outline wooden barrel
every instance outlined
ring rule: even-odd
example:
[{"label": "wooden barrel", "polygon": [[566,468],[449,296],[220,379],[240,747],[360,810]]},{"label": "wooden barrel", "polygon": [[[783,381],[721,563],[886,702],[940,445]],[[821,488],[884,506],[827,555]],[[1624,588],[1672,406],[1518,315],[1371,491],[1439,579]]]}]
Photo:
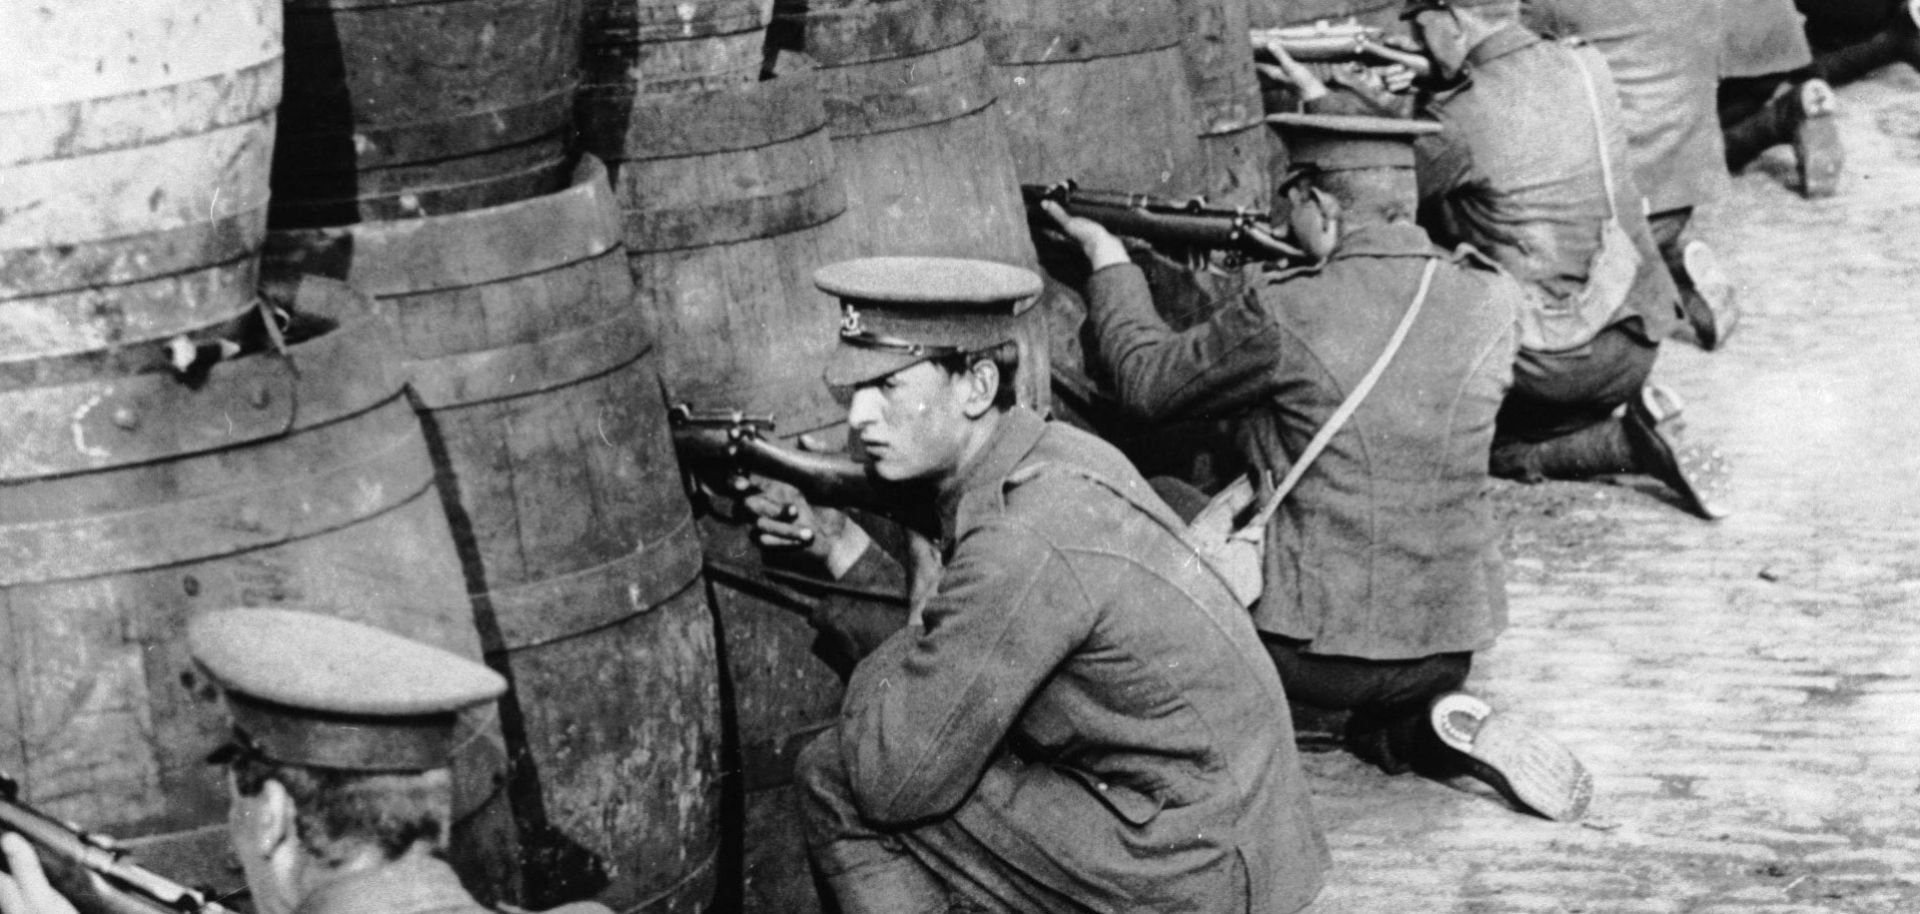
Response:
[{"label": "wooden barrel", "polygon": [[1405,0],[1249,0],[1249,20],[1252,28],[1272,28],[1312,24],[1319,21],[1338,22],[1354,21],[1382,28],[1397,28],[1399,15],[1405,7]]},{"label": "wooden barrel", "polygon": [[[114,363],[85,356],[9,364],[0,396],[10,443],[0,460],[0,613],[10,624],[0,658],[0,765],[22,779],[28,798],[51,812],[125,838],[142,862],[187,884],[238,892],[243,878],[226,848],[227,779],[202,759],[226,734],[225,716],[185,652],[184,623],[196,611],[242,605],[292,604],[367,622],[476,658],[481,653],[451,532],[433,490],[433,463],[386,343],[390,330],[338,283],[305,284],[296,306],[330,330],[291,345],[286,355],[255,354],[220,362],[190,385],[164,365],[138,372],[100,369]],[[471,720],[456,767],[456,826],[451,855],[470,888],[487,900],[518,898],[516,851],[511,818],[498,790],[505,759],[497,724],[484,714]]]},{"label": "wooden barrel", "polygon": [[281,9],[271,0],[179,0],[162,4],[28,2],[8,5],[0,15],[0,263],[0,361],[17,361],[161,340],[233,319],[249,307],[254,294],[257,251],[264,231],[274,107],[280,98]]},{"label": "wooden barrel", "polygon": [[700,548],[669,437],[655,366],[657,353],[634,310],[619,217],[602,164],[587,157],[564,192],[495,208],[416,220],[273,234],[268,243],[268,270],[311,270],[351,280],[396,309],[397,339],[434,449],[444,498],[467,565],[467,584],[490,660],[512,683],[506,733],[515,753],[515,807],[528,831],[530,896],[543,905],[592,895],[621,912],[689,912],[706,908],[714,895],[718,818],[720,714],[713,628],[699,583]]},{"label": "wooden barrel", "polygon": [[1195,0],[1180,5],[1184,21],[1182,52],[1198,115],[1198,135],[1205,194],[1213,204],[1264,208],[1269,205],[1269,170],[1275,149],[1264,121],[1265,112],[1249,39],[1249,0]]},{"label": "wooden barrel", "polygon": [[628,86],[641,95],[669,94],[743,85],[758,80],[762,64],[768,0],[587,0],[582,67],[586,86]]},{"label": "wooden barrel", "polygon": [[[846,256],[911,255],[971,257],[1033,268],[1037,263],[1000,110],[996,103],[973,9],[935,0],[840,0],[836,2],[784,1],[775,5],[768,46],[782,72],[796,60],[813,69],[829,119],[834,158],[846,191],[846,213],[833,224]],[[1044,412],[1048,401],[1045,308],[1034,308],[1021,341],[1021,401]]]},{"label": "wooden barrel", "polygon": [[1005,111],[1012,153],[1020,182],[1048,184],[1074,178],[1084,186],[1176,195],[1201,193],[1206,186],[1194,124],[1197,118],[1180,48],[1184,23],[1176,0],[1108,0],[1071,4],[1040,0],[994,0],[984,6],[984,34],[998,97]]},{"label": "wooden barrel", "polygon": [[583,0],[289,0],[286,4],[286,95],[280,111],[280,136],[274,160],[272,223],[277,227],[302,227],[438,215],[491,206],[558,191],[568,174],[565,145],[570,123]]},{"label": "wooden barrel", "polygon": [[846,208],[845,190],[835,171],[824,107],[810,76],[798,75],[744,86],[665,95],[638,95],[631,86],[595,85],[583,91],[582,143],[607,161],[624,219],[624,235],[636,290],[635,305],[663,354],[661,373],[670,397],[706,406],[778,411],[782,430],[805,431],[838,422],[840,411],[819,379],[824,356],[837,339],[838,306],[812,286],[811,273],[834,255],[824,226]]},{"label": "wooden barrel", "polygon": [[[637,294],[634,305],[663,351],[661,376],[671,400],[775,414],[782,435],[832,427],[843,417],[820,378],[825,355],[837,341],[838,305],[812,285],[811,272],[839,254],[829,226],[847,207],[829,140],[827,115],[812,74],[800,73],[752,84],[676,94],[644,95],[629,86],[591,86],[583,99],[583,142],[612,163]],[[756,912],[780,905],[815,905],[797,830],[798,800],[790,784],[791,755],[803,741],[836,719],[843,688],[834,671],[808,652],[815,634],[791,602],[762,586],[757,550],[723,509],[700,516],[702,540],[709,558],[745,574],[715,574],[707,591],[719,628],[729,724],[731,806],[740,809],[727,822],[729,838],[739,849],[725,858],[737,868],[723,875],[724,908],[742,904]]]}]

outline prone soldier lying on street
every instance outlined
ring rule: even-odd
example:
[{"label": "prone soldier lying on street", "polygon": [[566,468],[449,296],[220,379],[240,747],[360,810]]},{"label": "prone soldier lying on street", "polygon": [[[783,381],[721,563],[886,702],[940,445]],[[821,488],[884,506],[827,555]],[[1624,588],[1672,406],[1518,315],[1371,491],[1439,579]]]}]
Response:
[{"label": "prone soldier lying on street", "polygon": [[[230,768],[229,836],[257,914],[491,914],[471,897],[440,854],[452,820],[452,761],[458,711],[499,698],[507,686],[500,676],[477,662],[379,629],[334,617],[284,609],[236,609],[204,613],[189,622],[188,637],[192,657],[222,691],[233,723],[232,740],[208,758]],[[49,884],[32,849],[18,834],[0,836],[11,877],[0,872],[0,914],[74,914],[74,907]],[[565,907],[574,914],[611,914],[603,905],[587,902]]]},{"label": "prone soldier lying on street", "polygon": [[1715,449],[1682,441],[1679,398],[1648,381],[1660,344],[1680,321],[1679,295],[1648,227],[1620,124],[1619,103],[1605,62],[1593,48],[1548,40],[1518,24],[1495,25],[1441,0],[1413,0],[1408,9],[1415,37],[1432,63],[1432,78],[1422,91],[1420,109],[1445,128],[1416,142],[1423,223],[1442,244],[1470,243],[1521,281],[1529,293],[1519,315],[1519,352],[1512,389],[1498,419],[1490,466],[1495,476],[1531,480],[1637,473],[1651,474],[1676,492],[1687,508],[1710,519],[1725,515],[1726,460]]},{"label": "prone soldier lying on street", "polygon": [[[1264,524],[1264,573],[1253,618],[1290,698],[1309,706],[1351,712],[1344,739],[1352,752],[1390,772],[1480,775],[1525,807],[1557,820],[1580,817],[1591,795],[1591,778],[1565,748],[1462,692],[1474,651],[1488,648],[1505,625],[1504,573],[1486,490],[1489,442],[1512,372],[1518,284],[1470,248],[1443,252],[1416,223],[1412,139],[1440,129],[1430,122],[1311,114],[1273,116],[1293,162],[1273,209],[1288,214],[1295,241],[1317,261],[1312,266],[1266,272],[1243,299],[1221,306],[1207,323],[1176,333],[1157,315],[1141,273],[1117,239],[1097,223],[1050,210],[1093,265],[1087,302],[1099,349],[1124,403],[1149,423],[1180,415],[1237,417],[1262,504],[1278,504]],[[1267,713],[1285,724],[1287,709],[1276,705]]]},{"label": "prone soldier lying on street", "polygon": [[[846,914],[964,910],[1039,912],[1289,912],[1307,905],[1319,890],[1329,855],[1311,814],[1290,726],[1272,719],[1286,697],[1246,614],[1223,581],[1184,538],[1184,526],[1118,452],[1094,436],[1046,420],[1013,401],[1015,312],[1041,290],[1037,275],[1006,265],[937,258],[870,258],[823,267],[815,281],[845,302],[839,343],[825,371],[828,384],[846,395],[849,425],[875,478],[933,500],[940,569],[920,572],[911,620],[872,649],[853,670],[839,723],[808,746],[797,760],[812,859]],[[783,488],[771,488],[746,502],[758,515],[762,545],[798,547],[844,578],[862,578],[875,550],[838,548],[852,529]]]}]

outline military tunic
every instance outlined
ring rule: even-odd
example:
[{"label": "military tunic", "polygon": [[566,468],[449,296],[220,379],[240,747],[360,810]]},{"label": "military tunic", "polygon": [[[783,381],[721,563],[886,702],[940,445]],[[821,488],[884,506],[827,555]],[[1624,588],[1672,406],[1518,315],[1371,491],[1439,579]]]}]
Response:
[{"label": "military tunic", "polygon": [[1488,449],[1514,360],[1513,315],[1523,293],[1515,282],[1475,255],[1441,252],[1414,224],[1398,223],[1362,227],[1343,237],[1330,260],[1319,268],[1274,275],[1208,323],[1176,334],[1153,311],[1136,267],[1115,265],[1094,274],[1089,300],[1103,358],[1112,366],[1123,400],[1149,420],[1179,414],[1243,415],[1249,460],[1278,478],[1376,361],[1409,306],[1428,258],[1445,258],[1418,319],[1379,384],[1289,495],[1268,529],[1265,591],[1255,610],[1260,630],[1306,643],[1309,652],[1378,660],[1408,659],[1487,648],[1506,623],[1503,569],[1486,494]]},{"label": "military tunic", "polygon": [[[303,898],[292,914],[497,914],[473,899],[448,864],[437,858],[424,855],[410,855],[392,863],[343,877],[320,887]],[[588,902],[566,905],[545,914],[611,914],[610,909],[597,903]]]},{"label": "military tunic", "polygon": [[1308,904],[1320,888],[1329,855],[1313,818],[1284,706],[1285,694],[1245,612],[1182,536],[1183,527],[1119,453],[1102,441],[1018,407],[1005,414],[990,442],[939,492],[944,572],[918,626],[902,629],[861,662],[850,680],[841,722],[802,752],[797,770],[808,793],[809,843],[846,912],[932,910],[950,890],[994,911],[1289,912]]},{"label": "military tunic", "polygon": [[[1616,85],[1635,178],[1653,214],[1700,206],[1725,195],[1729,186],[1716,100],[1721,58],[1720,0],[1527,0],[1523,22],[1546,34],[1582,37],[1604,56]],[[1565,116],[1585,113],[1584,105]]]},{"label": "military tunic", "polygon": [[1814,57],[1806,32],[1806,18],[1795,6],[1793,0],[1718,0],[1719,24],[1723,41],[1721,72],[1722,78],[1740,78],[1785,74],[1811,66]]},{"label": "military tunic", "polygon": [[1473,48],[1467,57],[1468,73],[1461,82],[1430,93],[1423,111],[1443,124],[1444,132],[1415,141],[1424,223],[1442,245],[1473,244],[1521,281],[1556,301],[1579,293],[1585,286],[1608,210],[1586,89],[1574,54],[1583,55],[1599,96],[1605,145],[1615,168],[1614,210],[1641,257],[1630,292],[1610,321],[1650,344],[1668,337],[1680,322],[1679,295],[1647,226],[1643,197],[1633,175],[1626,137],[1619,123],[1617,96],[1603,58],[1591,48],[1573,48],[1547,40],[1517,24],[1504,27]]}]

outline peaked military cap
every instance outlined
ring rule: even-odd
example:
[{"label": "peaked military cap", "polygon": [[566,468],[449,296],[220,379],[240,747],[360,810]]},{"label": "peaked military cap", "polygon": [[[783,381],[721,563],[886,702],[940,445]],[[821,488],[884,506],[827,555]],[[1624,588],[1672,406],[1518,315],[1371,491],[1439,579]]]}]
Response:
[{"label": "peaked military cap", "polygon": [[825,380],[832,387],[848,387],[871,381],[925,360],[986,349],[1015,339],[1019,316],[1031,306],[1044,285],[1038,275],[1027,269],[989,261],[939,257],[870,257],[830,264],[814,272],[816,286],[843,301],[838,345],[827,361]]},{"label": "peaked military cap", "polygon": [[1403,20],[1408,20],[1427,12],[1449,10],[1455,8],[1456,4],[1450,0],[1408,0],[1399,18]]},{"label": "peaked military cap", "polygon": [[1501,22],[1511,21],[1518,16],[1519,0],[1409,0],[1399,17],[1403,20],[1411,19],[1425,12],[1462,10],[1469,11],[1488,19]]},{"label": "peaked military cap", "polygon": [[459,711],[498,698],[506,689],[505,679],[481,663],[376,627],[316,613],[278,608],[244,608],[206,612],[188,622],[188,647],[193,658],[223,691],[235,732],[235,741],[214,754],[217,762],[246,751],[276,762],[358,771],[407,771],[446,767],[451,763]]},{"label": "peaked military cap", "polygon": [[1279,113],[1265,118],[1279,135],[1286,149],[1293,172],[1346,170],[1364,168],[1398,167],[1413,168],[1415,161],[1412,143],[1418,137],[1442,132],[1442,127],[1436,121],[1355,115]]}]

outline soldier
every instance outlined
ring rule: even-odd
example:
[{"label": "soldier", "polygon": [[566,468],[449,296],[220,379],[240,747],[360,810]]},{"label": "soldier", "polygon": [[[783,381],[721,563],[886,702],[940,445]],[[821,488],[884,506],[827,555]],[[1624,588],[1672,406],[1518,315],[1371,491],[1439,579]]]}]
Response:
[{"label": "soldier", "polygon": [[1835,87],[1860,79],[1878,69],[1900,61],[1920,70],[1920,0],[1796,0],[1796,5],[1807,18],[1807,35],[1817,51],[1813,72]]},{"label": "soldier", "polygon": [[[188,624],[189,649],[196,662],[222,691],[233,726],[231,740],[208,759],[230,769],[229,836],[258,914],[486,914],[440,856],[451,821],[451,772],[457,716],[461,710],[497,699],[506,689],[504,679],[483,665],[383,630],[338,618],[285,609],[236,609],[204,613]],[[1,839],[13,878],[0,874],[0,914],[73,914],[73,907],[48,885],[29,845],[12,834]],[[609,914],[600,904],[569,905],[574,914]]]},{"label": "soldier", "polygon": [[[1206,911],[1289,912],[1317,895],[1329,857],[1311,812],[1289,725],[1274,726],[1271,708],[1286,698],[1245,612],[1183,536],[1183,525],[1114,448],[1089,435],[1048,421],[1013,401],[1015,312],[1041,290],[1041,280],[1026,269],[941,258],[872,258],[830,265],[815,274],[818,285],[845,302],[838,346],[826,367],[826,382],[846,397],[849,424],[874,478],[933,500],[941,570],[916,602],[912,620],[857,662],[839,720],[797,759],[813,861],[846,914],[974,909],[1031,912]],[[785,488],[749,498],[765,543],[797,547],[843,579],[864,579],[875,549]]]},{"label": "soldier", "polygon": [[1088,315],[1123,402],[1149,423],[1180,415],[1238,416],[1263,504],[1275,503],[1274,479],[1298,479],[1266,523],[1263,583],[1254,619],[1290,697],[1311,707],[1352,712],[1344,734],[1348,749],[1385,770],[1450,776],[1471,768],[1524,806],[1556,820],[1581,816],[1591,792],[1591,778],[1565,748],[1461,693],[1474,652],[1489,647],[1506,622],[1503,567],[1486,492],[1488,448],[1514,363],[1513,314],[1522,293],[1514,281],[1473,250],[1440,251],[1416,223],[1412,138],[1440,130],[1430,122],[1338,115],[1271,115],[1280,130],[1293,169],[1278,182],[1295,239],[1316,261],[1311,267],[1269,272],[1207,323],[1176,334],[1156,315],[1142,276],[1116,238],[1095,222],[1049,210],[1092,262]]},{"label": "soldier", "polygon": [[1471,243],[1515,275],[1530,294],[1521,312],[1514,386],[1500,414],[1491,462],[1494,475],[1529,480],[1640,472],[1653,475],[1675,491],[1687,508],[1710,519],[1725,515],[1726,461],[1715,449],[1683,443],[1679,422],[1680,402],[1670,391],[1647,383],[1659,346],[1679,321],[1678,294],[1648,227],[1619,122],[1619,103],[1603,57],[1590,48],[1549,41],[1516,23],[1497,26],[1439,0],[1413,0],[1406,13],[1434,71],[1419,106],[1445,129],[1416,143],[1424,223],[1442,244]]},{"label": "soldier", "polygon": [[1789,0],[1720,0],[1724,51],[1718,95],[1719,118],[1724,132],[1727,167],[1738,172],[1773,146],[1792,144],[1803,195],[1811,199],[1834,195],[1845,160],[1836,120],[1837,98],[1829,82],[1817,75],[1802,16]]},{"label": "soldier", "polygon": [[1727,187],[1727,162],[1716,104],[1721,58],[1721,0],[1525,0],[1521,22],[1543,35],[1581,38],[1604,56],[1617,89],[1634,177],[1647,202],[1648,224],[1662,257],[1680,291],[1691,339],[1705,350],[1717,349],[1733,333],[1739,314],[1733,285],[1719,266],[1713,251],[1689,229],[1695,209],[1723,196]]}]

